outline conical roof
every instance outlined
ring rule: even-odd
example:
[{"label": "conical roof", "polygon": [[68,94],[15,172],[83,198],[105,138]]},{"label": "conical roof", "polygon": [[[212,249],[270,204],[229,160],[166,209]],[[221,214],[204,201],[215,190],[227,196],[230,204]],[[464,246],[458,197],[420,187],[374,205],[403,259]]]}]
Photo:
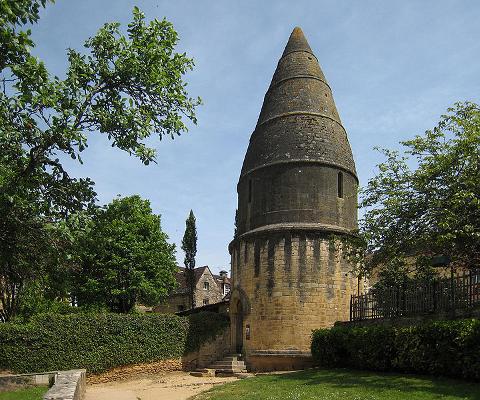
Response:
[{"label": "conical roof", "polygon": [[292,52],[302,51],[307,52],[314,55],[305,37],[301,28],[299,27],[295,27],[291,34],[288,42],[282,55],[283,58],[288,54]]},{"label": "conical roof", "polygon": [[252,135],[242,169],[241,177],[254,170],[273,164],[291,162],[314,162],[338,167],[356,176],[355,165],[345,129],[342,124],[333,99],[331,90],[320,67],[316,57],[313,53],[301,29],[296,27],[291,34],[282,56],[279,61],[263,103],[256,127]]}]

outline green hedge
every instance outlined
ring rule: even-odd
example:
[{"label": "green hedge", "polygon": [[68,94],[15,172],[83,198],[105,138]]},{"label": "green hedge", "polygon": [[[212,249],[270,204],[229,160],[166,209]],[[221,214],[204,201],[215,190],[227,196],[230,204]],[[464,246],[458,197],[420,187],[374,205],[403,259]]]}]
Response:
[{"label": "green hedge", "polygon": [[0,325],[0,369],[7,369],[18,373],[85,368],[90,372],[100,372],[116,366],[160,360],[179,357],[192,351],[197,350],[202,343],[214,337],[228,326],[228,320],[225,316],[214,313],[201,313],[187,317],[179,317],[174,315],[152,314],[143,315],[95,314],[45,315],[35,317],[31,322],[24,324],[6,323]]},{"label": "green hedge", "polygon": [[397,371],[458,377],[480,381],[480,321],[475,319],[470,320],[442,321],[430,322],[415,326],[407,327],[393,327],[379,326],[359,327],[337,326],[330,329],[321,329],[313,332],[311,351],[317,366],[336,367],[345,367],[385,371]]}]

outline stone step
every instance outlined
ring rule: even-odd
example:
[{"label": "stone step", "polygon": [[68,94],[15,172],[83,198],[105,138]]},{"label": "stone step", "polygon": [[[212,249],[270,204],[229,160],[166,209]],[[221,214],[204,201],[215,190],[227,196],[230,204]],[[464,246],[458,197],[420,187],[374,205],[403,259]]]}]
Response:
[{"label": "stone step", "polygon": [[242,370],[246,369],[246,366],[244,365],[235,366],[229,365],[214,365],[216,366],[211,366],[208,368],[213,368],[216,370],[232,369],[233,370]]},{"label": "stone step", "polygon": [[220,376],[218,377],[225,376],[235,376],[238,374],[243,374],[247,373],[247,370],[245,369],[217,369],[216,372],[216,376]]},{"label": "stone step", "polygon": [[190,372],[191,377],[192,376],[201,377],[215,377],[216,373],[216,370],[214,369],[208,368],[204,368],[202,369],[198,369],[194,371]]},{"label": "stone step", "polygon": [[238,355],[234,354],[236,355],[229,355],[224,357],[223,360],[226,361],[241,361],[242,359],[242,355]]},{"label": "stone step", "polygon": [[217,360],[217,361],[230,362],[244,362],[244,361],[235,357],[225,357],[225,358]]},{"label": "stone step", "polygon": [[214,364],[220,364],[237,365],[245,365],[244,361],[234,361],[222,360],[218,360],[213,363]]},{"label": "stone step", "polygon": [[231,368],[215,369],[208,368],[204,369],[199,369],[195,371],[190,372],[190,376],[201,377],[213,377],[217,376],[218,377],[235,376],[244,377],[247,373],[247,369],[235,368]]},{"label": "stone step", "polygon": [[242,359],[242,355],[233,353],[226,356],[222,359],[214,362],[206,369],[201,370],[196,370],[205,375],[201,376],[210,376],[205,374],[212,372],[206,372],[207,369],[211,370],[215,371],[216,376],[234,376],[235,374],[239,374],[246,373],[247,371],[245,363]]},{"label": "stone step", "polygon": [[246,369],[246,366],[243,364],[236,365],[229,363],[222,363],[218,362],[209,366],[209,368],[217,369]]}]

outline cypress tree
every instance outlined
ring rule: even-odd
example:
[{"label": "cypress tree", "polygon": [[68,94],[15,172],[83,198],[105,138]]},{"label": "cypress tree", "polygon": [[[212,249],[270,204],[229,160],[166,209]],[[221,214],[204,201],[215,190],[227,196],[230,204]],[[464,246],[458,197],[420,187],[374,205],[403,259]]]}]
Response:
[{"label": "cypress tree", "polygon": [[195,308],[195,275],[194,271],[195,265],[195,258],[197,251],[197,243],[196,220],[194,214],[191,209],[189,215],[186,221],[186,227],[184,235],[182,240],[182,244],[181,248],[185,253],[184,264],[186,269],[185,271],[187,288],[190,299],[191,308]]}]

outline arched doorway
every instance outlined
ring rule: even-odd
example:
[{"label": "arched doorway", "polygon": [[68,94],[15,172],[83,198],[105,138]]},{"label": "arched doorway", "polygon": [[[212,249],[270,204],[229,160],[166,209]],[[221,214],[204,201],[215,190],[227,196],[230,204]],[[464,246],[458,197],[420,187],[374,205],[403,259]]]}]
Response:
[{"label": "arched doorway", "polygon": [[238,300],[236,306],[236,320],[235,341],[236,347],[235,349],[236,353],[241,354],[243,351],[243,309],[242,304],[240,300]]},{"label": "arched doorway", "polygon": [[248,315],[250,314],[251,306],[247,296],[241,288],[237,286],[231,291],[230,306],[230,314],[231,322],[230,326],[231,330],[231,351],[239,354],[243,354],[248,351],[247,347],[247,343],[244,342],[245,330],[246,329],[244,325],[246,322],[248,325]]}]

